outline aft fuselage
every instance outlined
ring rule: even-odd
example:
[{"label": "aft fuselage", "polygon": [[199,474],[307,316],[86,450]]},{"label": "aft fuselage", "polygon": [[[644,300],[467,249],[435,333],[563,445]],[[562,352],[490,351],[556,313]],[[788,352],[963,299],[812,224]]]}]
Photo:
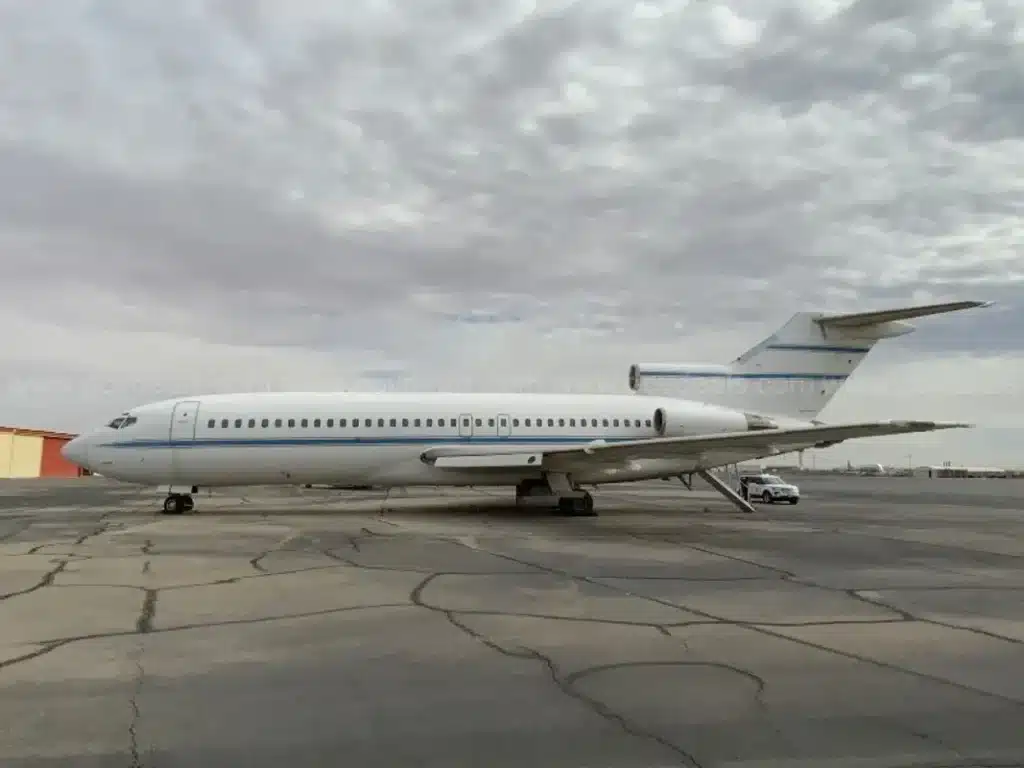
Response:
[{"label": "aft fuselage", "polygon": [[[688,401],[635,395],[447,394],[433,393],[313,393],[208,395],[163,401],[130,410],[118,426],[106,426],[76,438],[65,450],[70,459],[105,477],[145,485],[232,486],[264,484],[319,484],[395,486],[436,485],[510,485],[524,480],[524,470],[463,471],[439,468],[421,459],[424,450],[440,446],[525,451],[664,437],[748,431],[751,417],[738,411]],[[694,460],[660,459],[592,467],[574,478],[579,483],[616,482],[675,474],[693,469]]]}]

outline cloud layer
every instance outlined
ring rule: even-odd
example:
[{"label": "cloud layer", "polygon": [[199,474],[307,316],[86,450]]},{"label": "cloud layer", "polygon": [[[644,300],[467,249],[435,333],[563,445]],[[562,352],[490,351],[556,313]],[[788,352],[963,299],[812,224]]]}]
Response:
[{"label": "cloud layer", "polygon": [[[0,320],[9,331],[0,347],[1,422],[79,429],[139,402],[191,390],[360,388],[623,391],[631,361],[727,361],[801,309],[854,310],[954,298],[996,299],[999,309],[923,321],[919,333],[881,346],[825,415],[832,418],[908,415],[968,419],[999,428],[921,441],[921,460],[1024,463],[1019,406],[1024,390],[1024,264],[1019,216],[1024,203],[1024,60],[1020,55],[1024,12],[1014,2],[682,2],[533,4],[522,2],[327,3],[235,2],[28,3],[0,0],[0,249]],[[897,457],[916,444],[892,438],[829,456]]]}]

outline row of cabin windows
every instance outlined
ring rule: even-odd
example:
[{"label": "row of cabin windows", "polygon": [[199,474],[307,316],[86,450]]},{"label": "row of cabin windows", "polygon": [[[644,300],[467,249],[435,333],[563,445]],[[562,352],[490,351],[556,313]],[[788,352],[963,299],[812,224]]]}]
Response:
[{"label": "row of cabin windows", "polygon": [[[548,418],[526,419],[512,418],[512,427],[522,426],[541,428],[545,426],[550,427],[577,427],[610,427],[652,427],[652,419],[622,419]],[[284,419],[278,418],[273,420],[273,427],[278,428],[309,427],[311,421],[313,428],[332,427],[346,428],[351,420],[351,427],[373,427],[375,419],[371,418],[307,419]],[[434,427],[435,420],[431,418],[421,419],[376,418],[376,426],[380,428],[391,427]],[[220,428],[242,427],[244,422],[250,428],[257,427],[257,419],[253,418],[246,420],[239,418],[232,420],[224,418],[219,421]],[[440,418],[435,421],[437,427],[458,427],[458,418]],[[271,419],[264,418],[259,421],[260,427],[267,428],[271,426]],[[209,419],[207,423],[208,428],[217,428],[218,419]],[[462,418],[462,427],[471,427],[471,418]],[[484,427],[484,419],[477,417],[474,421],[476,427]],[[496,427],[496,420],[490,417],[487,421],[487,427]],[[502,426],[506,426],[507,420],[502,418]]]}]

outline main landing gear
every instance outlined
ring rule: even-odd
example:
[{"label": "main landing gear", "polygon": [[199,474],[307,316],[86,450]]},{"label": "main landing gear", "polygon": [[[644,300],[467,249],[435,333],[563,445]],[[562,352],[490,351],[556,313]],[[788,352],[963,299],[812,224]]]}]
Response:
[{"label": "main landing gear", "polygon": [[531,500],[539,505],[550,506],[558,515],[578,517],[595,516],[593,496],[588,492],[580,489],[571,482],[567,475],[551,474],[544,478],[523,481],[516,488],[516,505],[528,505]]},{"label": "main landing gear", "polygon": [[172,492],[168,494],[163,503],[163,514],[185,514],[194,511],[194,502],[192,494],[199,492],[197,486],[192,486],[190,493],[178,493]]}]

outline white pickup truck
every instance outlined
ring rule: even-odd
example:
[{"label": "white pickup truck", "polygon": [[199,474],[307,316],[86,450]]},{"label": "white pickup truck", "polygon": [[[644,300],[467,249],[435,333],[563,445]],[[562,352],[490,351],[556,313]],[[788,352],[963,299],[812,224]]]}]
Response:
[{"label": "white pickup truck", "polygon": [[741,476],[738,492],[742,497],[751,501],[758,500],[767,503],[772,503],[785,501],[791,504],[797,504],[800,497],[800,492],[797,486],[787,483],[778,476],[767,474]]}]

